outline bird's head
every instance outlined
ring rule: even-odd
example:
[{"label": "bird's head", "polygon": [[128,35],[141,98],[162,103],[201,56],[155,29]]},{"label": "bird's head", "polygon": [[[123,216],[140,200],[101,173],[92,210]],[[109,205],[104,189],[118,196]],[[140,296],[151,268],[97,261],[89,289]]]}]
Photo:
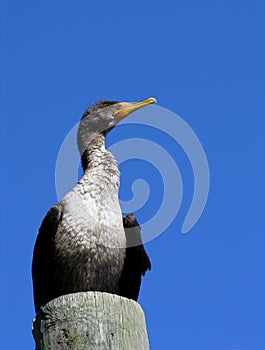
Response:
[{"label": "bird's head", "polygon": [[155,98],[149,98],[139,102],[123,102],[103,100],[96,103],[87,109],[84,113],[82,117],[79,125],[78,134],[78,145],[81,155],[84,150],[89,142],[98,135],[101,134],[105,136],[113,127],[123,119],[133,112],[148,105],[156,102]]}]

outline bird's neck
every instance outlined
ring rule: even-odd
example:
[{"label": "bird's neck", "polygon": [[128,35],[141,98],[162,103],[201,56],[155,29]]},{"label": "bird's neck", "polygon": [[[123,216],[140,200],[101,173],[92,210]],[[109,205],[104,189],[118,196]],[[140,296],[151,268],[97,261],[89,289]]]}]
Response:
[{"label": "bird's neck", "polygon": [[99,182],[103,182],[107,184],[113,184],[118,190],[119,183],[119,179],[120,175],[117,163],[114,157],[110,152],[106,150],[105,145],[105,136],[101,134],[92,137],[90,142],[87,145],[81,157],[83,170],[84,172],[83,178],[91,180],[94,176]]}]

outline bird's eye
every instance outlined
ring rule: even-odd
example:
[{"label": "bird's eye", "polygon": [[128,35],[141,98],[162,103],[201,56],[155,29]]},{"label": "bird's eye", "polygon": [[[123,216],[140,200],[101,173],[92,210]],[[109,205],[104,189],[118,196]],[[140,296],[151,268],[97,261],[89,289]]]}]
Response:
[{"label": "bird's eye", "polygon": [[122,104],[120,103],[118,103],[115,105],[116,109],[117,110],[122,108]]}]

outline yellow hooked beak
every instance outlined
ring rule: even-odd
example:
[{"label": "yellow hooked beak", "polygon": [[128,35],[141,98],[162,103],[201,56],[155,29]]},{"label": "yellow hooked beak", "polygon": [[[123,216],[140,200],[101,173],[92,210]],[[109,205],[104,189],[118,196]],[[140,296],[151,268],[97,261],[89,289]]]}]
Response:
[{"label": "yellow hooked beak", "polygon": [[155,98],[150,98],[143,100],[144,101],[130,103],[128,102],[124,102],[120,103],[120,108],[116,111],[114,112],[114,116],[118,122],[125,118],[126,117],[133,112],[150,104],[156,103],[157,102]]}]

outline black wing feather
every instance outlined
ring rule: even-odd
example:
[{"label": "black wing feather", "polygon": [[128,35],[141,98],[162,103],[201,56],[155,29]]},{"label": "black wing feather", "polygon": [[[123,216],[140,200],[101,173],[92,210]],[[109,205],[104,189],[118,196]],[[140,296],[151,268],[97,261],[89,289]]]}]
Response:
[{"label": "black wing feather", "polygon": [[145,275],[146,271],[151,269],[151,264],[148,256],[144,248],[141,237],[140,226],[133,214],[130,214],[123,218],[123,225],[124,225],[127,243],[126,256],[123,270],[119,285],[118,293],[117,294],[137,301],[140,289],[141,282],[141,278]]},{"label": "black wing feather", "polygon": [[54,240],[57,229],[62,217],[62,208],[60,204],[56,204],[47,213],[41,224],[36,241],[33,254],[32,271],[34,302],[36,311],[42,306],[43,306],[49,301],[58,296],[54,294],[54,272],[56,268],[54,258]]}]

